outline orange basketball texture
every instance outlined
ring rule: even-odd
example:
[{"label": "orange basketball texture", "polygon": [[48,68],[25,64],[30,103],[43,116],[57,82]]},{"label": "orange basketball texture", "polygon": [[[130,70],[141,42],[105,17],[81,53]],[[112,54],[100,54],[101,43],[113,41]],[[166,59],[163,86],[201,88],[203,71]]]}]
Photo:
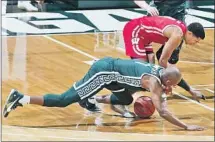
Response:
[{"label": "orange basketball texture", "polygon": [[154,113],[155,109],[154,105],[150,97],[146,96],[142,96],[138,98],[137,98],[134,104],[134,110],[135,114],[142,118],[147,118],[149,117]]}]

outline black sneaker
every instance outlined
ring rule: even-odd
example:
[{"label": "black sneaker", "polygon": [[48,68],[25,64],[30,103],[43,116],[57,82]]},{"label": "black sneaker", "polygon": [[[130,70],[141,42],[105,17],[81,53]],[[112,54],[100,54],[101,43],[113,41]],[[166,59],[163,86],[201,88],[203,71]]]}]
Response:
[{"label": "black sneaker", "polygon": [[6,101],[3,111],[3,116],[5,117],[9,116],[7,115],[18,106],[22,106],[23,105],[19,103],[19,101],[22,97],[23,99],[23,95],[19,93],[18,92],[17,90],[13,89],[12,89]]},{"label": "black sneaker", "polygon": [[79,101],[79,105],[84,108],[92,112],[100,112],[101,110],[96,104],[94,101],[94,98],[89,98],[87,99],[86,99]]}]

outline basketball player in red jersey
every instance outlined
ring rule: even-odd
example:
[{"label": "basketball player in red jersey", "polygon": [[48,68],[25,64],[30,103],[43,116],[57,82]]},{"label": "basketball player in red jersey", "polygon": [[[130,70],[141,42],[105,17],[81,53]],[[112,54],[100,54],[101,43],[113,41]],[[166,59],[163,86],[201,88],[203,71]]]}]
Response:
[{"label": "basketball player in red jersey", "polygon": [[205,34],[203,26],[199,23],[192,23],[187,27],[183,22],[170,17],[160,16],[145,16],[140,18],[134,19],[127,23],[123,29],[123,33],[126,51],[126,55],[131,57],[132,58],[138,58],[148,62],[153,63],[155,62],[154,56],[153,49],[151,45],[152,42],[163,44],[165,44],[163,51],[159,60],[159,65],[160,65],[166,68],[167,66],[168,59],[169,59],[173,51],[176,47],[178,47],[182,40],[184,40],[186,44],[193,45],[199,42],[205,38]]}]

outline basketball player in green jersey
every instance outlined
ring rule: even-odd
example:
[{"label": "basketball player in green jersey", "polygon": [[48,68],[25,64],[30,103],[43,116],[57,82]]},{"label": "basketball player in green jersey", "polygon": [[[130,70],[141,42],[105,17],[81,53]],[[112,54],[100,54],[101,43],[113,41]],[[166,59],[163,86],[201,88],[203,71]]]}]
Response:
[{"label": "basketball player in green jersey", "polygon": [[[26,104],[33,104],[40,105],[46,107],[65,107],[79,101],[86,99],[95,95],[101,90],[105,88],[109,90],[113,93],[112,97],[114,97],[114,102],[110,102],[113,104],[129,105],[133,100],[132,94],[135,92],[140,91],[148,90],[152,93],[151,97],[156,109],[160,115],[162,117],[171,123],[182,128],[186,130],[204,130],[204,128],[199,126],[193,125],[188,125],[179,120],[179,119],[169,112],[167,108],[167,103],[166,96],[163,90],[166,87],[170,87],[176,85],[181,79],[181,75],[178,69],[174,67],[170,67],[165,69],[157,65],[141,62],[138,60],[128,60],[118,59],[107,57],[95,62],[83,78],[77,82],[70,88],[65,92],[59,95],[55,94],[47,94],[43,96],[31,96],[24,95],[14,89],[12,89],[7,99],[4,107],[3,112],[4,117],[7,117],[9,113],[13,110],[18,106],[22,106]],[[123,99],[125,95],[126,99],[124,101]]]},{"label": "basketball player in green jersey", "polygon": [[[153,0],[152,3],[153,1],[152,5],[149,5],[146,1],[142,0],[134,0],[134,1],[139,7],[144,9],[152,16],[160,15],[161,16],[168,16],[172,17],[181,21],[184,21],[185,19],[186,0]],[[187,91],[192,95],[193,99],[199,102],[199,98],[204,99],[205,99],[205,96],[200,92],[189,86],[183,78],[182,79],[178,85]],[[171,66],[175,66],[175,65],[179,60],[179,56],[182,44],[183,44],[183,40],[180,45],[174,50],[169,60],[168,61],[168,65]],[[159,60],[163,51],[163,49],[164,45],[162,45],[156,53],[156,56],[158,60]]]}]

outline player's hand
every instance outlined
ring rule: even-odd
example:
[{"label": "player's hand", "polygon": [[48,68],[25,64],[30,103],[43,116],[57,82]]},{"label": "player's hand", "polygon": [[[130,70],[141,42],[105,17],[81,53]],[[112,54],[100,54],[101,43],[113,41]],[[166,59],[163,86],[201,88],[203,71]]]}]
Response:
[{"label": "player's hand", "polygon": [[200,102],[199,99],[201,99],[205,100],[205,96],[199,91],[198,90],[194,90],[192,87],[190,90],[190,92],[193,98],[193,100],[197,100],[195,101]]},{"label": "player's hand", "polygon": [[159,14],[158,10],[154,7],[150,7],[145,10],[152,16],[158,16]]},{"label": "player's hand", "polygon": [[201,131],[205,130],[205,128],[200,126],[194,125],[188,125],[186,129],[186,130],[191,131]]}]

